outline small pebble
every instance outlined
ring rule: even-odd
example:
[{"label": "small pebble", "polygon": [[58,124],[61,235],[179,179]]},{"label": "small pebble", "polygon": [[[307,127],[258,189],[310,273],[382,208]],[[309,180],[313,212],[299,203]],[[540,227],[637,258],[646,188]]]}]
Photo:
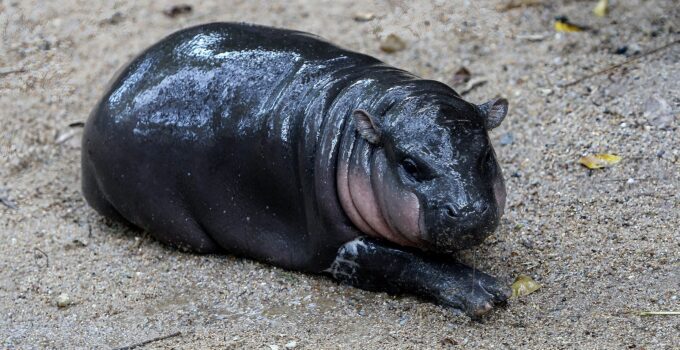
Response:
[{"label": "small pebble", "polygon": [[523,238],[521,241],[521,244],[525,247],[529,249],[534,249],[535,245],[534,244],[531,240],[527,238]]},{"label": "small pebble", "polygon": [[365,22],[373,20],[376,17],[375,14],[368,12],[358,12],[353,15],[353,19],[358,22]]},{"label": "small pebble", "polygon": [[297,342],[295,341],[291,341],[284,345],[286,346],[283,346],[287,349],[292,349],[296,347],[297,347]]},{"label": "small pebble", "polygon": [[500,139],[500,144],[503,145],[503,146],[512,144],[514,141],[514,136],[512,133],[508,132],[508,133],[503,134]]},{"label": "small pebble", "polygon": [[668,127],[672,124],[674,119],[673,110],[669,103],[664,99],[656,95],[652,95],[643,103],[643,115],[651,125],[658,127],[662,129]]},{"label": "small pebble", "polygon": [[114,25],[121,23],[124,19],[124,17],[122,13],[120,12],[115,12],[109,17],[103,21],[101,22],[109,24]]},{"label": "small pebble", "polygon": [[620,55],[624,55],[626,54],[628,50],[628,46],[622,46],[618,48],[614,51],[614,54]]},{"label": "small pebble", "polygon": [[626,52],[630,55],[636,55],[641,53],[642,49],[639,44],[632,44],[628,46],[628,52]]},{"label": "small pebble", "polygon": [[64,293],[62,293],[58,295],[55,300],[56,301],[56,305],[60,308],[63,308],[68,306],[71,304],[71,300],[68,294]]},{"label": "small pebble", "polygon": [[401,317],[399,321],[399,325],[402,326],[403,326],[409,321],[410,317],[405,315],[406,316]]},{"label": "small pebble", "polygon": [[542,88],[537,90],[544,96],[549,96],[553,94],[553,90],[548,88]]}]

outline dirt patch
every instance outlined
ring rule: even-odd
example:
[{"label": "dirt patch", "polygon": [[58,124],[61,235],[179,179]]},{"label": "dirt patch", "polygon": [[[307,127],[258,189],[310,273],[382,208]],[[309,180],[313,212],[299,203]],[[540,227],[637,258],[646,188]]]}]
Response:
[{"label": "dirt patch", "polygon": [[[223,1],[189,2],[191,9],[170,17],[163,12],[179,3],[118,1],[101,7],[77,0],[51,1],[0,1],[0,339],[2,348],[109,348],[131,344],[178,332],[182,334],[152,343],[147,348],[281,348],[294,342],[295,348],[671,348],[680,344],[680,316],[638,317],[637,311],[678,311],[680,232],[680,133],[678,129],[680,103],[680,44],[563,89],[562,85],[678,39],[680,9],[675,1],[615,0],[607,17],[593,16],[594,1],[466,1],[401,2]],[[240,258],[186,254],[163,246],[141,233],[105,221],[86,205],[80,193],[80,126],[116,71],[140,51],[176,29],[212,21],[245,21],[313,32],[350,49],[367,53],[424,77],[452,83],[461,66],[470,71],[469,81],[456,89],[467,91],[466,99],[478,103],[500,94],[512,104],[508,119],[491,134],[507,180],[509,205],[497,234],[477,249],[460,254],[463,259],[508,281],[521,274],[530,275],[544,287],[477,322],[414,298],[371,293],[343,286],[323,277],[293,273]],[[580,155],[611,152],[624,158],[616,167],[591,172],[576,163]],[[559,14],[592,30],[578,33],[556,33],[552,23]],[[380,49],[381,42],[392,33],[398,36],[406,46],[389,54]],[[65,292],[69,305],[58,308],[55,299]]]}]

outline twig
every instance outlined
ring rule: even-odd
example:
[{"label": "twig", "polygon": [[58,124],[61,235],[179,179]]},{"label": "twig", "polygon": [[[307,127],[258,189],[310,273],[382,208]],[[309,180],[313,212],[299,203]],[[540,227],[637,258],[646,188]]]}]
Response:
[{"label": "twig", "polygon": [[597,182],[626,182],[632,180],[636,182],[639,181],[655,181],[660,179],[656,177],[646,177],[644,178],[622,178],[602,179]]},{"label": "twig", "polygon": [[17,69],[11,68],[0,68],[0,77],[4,77],[4,76],[16,73],[23,73],[27,71],[23,68],[15,68]]},{"label": "twig", "polygon": [[650,55],[658,52],[668,48],[676,44],[680,43],[680,39],[679,39],[657,48],[651,50],[647,52],[639,54],[628,59],[620,63],[614,64],[606,68],[583,76],[577,79],[565,84],[561,85],[561,87],[567,87],[575,85],[581,82],[598,75],[610,72],[620,67],[628,64]]},{"label": "twig", "polygon": [[517,39],[530,41],[535,42],[541,41],[545,39],[549,36],[548,34],[540,33],[536,34],[521,34],[516,36]]},{"label": "twig", "polygon": [[663,199],[669,199],[673,197],[675,195],[673,194],[666,194],[666,195],[655,193],[640,193],[639,192],[638,197],[649,197]]},{"label": "twig", "polygon": [[133,349],[149,344],[153,342],[159,341],[182,335],[180,331],[167,335],[151,339],[138,343],[114,349],[115,350],[129,350]]},{"label": "twig", "polygon": [[46,260],[46,264],[44,267],[44,268],[48,268],[49,266],[49,258],[47,254],[44,251],[37,247],[34,247],[34,260],[38,266],[38,267],[42,267],[37,263],[38,255],[35,253],[37,252],[41,253],[45,258]]},{"label": "twig", "polygon": [[60,144],[64,143],[75,136],[77,132],[76,130],[71,130],[69,131],[59,135],[55,138],[55,144]]},{"label": "twig", "polygon": [[461,97],[466,95],[475,89],[486,84],[487,82],[488,81],[483,78],[476,78],[478,79],[473,79],[469,81],[464,89],[460,93]]},{"label": "twig", "polygon": [[499,5],[495,7],[498,12],[506,12],[518,8],[522,8],[534,6],[543,5],[541,0],[512,0],[514,1],[509,1],[505,4]]},{"label": "twig", "polygon": [[665,315],[680,315],[680,311],[642,311],[637,314],[640,316],[646,316]]}]

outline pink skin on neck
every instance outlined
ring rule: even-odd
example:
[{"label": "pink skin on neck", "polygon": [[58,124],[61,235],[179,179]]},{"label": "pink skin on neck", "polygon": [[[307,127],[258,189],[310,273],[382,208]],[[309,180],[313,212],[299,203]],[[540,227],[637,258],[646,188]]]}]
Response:
[{"label": "pink skin on neck", "polygon": [[379,236],[379,234],[374,230],[371,227],[362,217],[353,202],[352,196],[350,192],[349,177],[348,173],[349,169],[347,162],[340,162],[338,167],[337,178],[338,193],[341,204],[345,212],[356,227],[361,231],[372,236]]},{"label": "pink skin on neck", "polygon": [[338,165],[337,178],[337,188],[341,205],[352,222],[359,230],[368,235],[383,238],[394,243],[405,246],[419,246],[421,232],[420,227],[420,207],[417,197],[409,192],[395,193],[394,186],[389,186],[385,179],[384,174],[388,171],[385,167],[384,153],[377,154],[380,171],[361,166],[355,162],[348,163],[343,161]]}]

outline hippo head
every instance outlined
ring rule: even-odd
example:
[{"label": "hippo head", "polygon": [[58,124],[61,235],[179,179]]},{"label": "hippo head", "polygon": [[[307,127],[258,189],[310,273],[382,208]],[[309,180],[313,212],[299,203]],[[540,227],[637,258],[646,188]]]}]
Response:
[{"label": "hippo head", "polygon": [[[348,169],[348,193],[354,204],[352,219],[366,233],[383,237],[396,243],[444,253],[467,248],[480,243],[497,227],[504,210],[506,194],[502,174],[487,132],[501,124],[509,107],[505,99],[499,98],[477,106],[458,98],[444,103],[412,98],[397,103],[378,119],[365,110],[354,110],[353,117],[358,133],[370,150],[355,147]],[[366,170],[362,176],[360,169]]]}]

